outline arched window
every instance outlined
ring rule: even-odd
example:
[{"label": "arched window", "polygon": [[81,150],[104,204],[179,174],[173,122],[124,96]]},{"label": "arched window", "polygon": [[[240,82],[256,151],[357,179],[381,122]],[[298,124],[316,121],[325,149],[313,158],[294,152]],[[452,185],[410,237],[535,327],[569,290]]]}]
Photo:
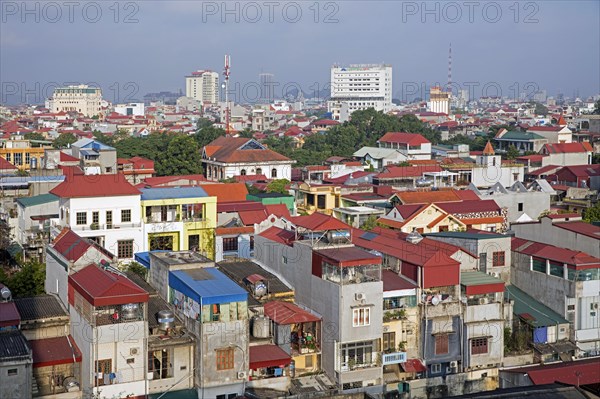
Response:
[{"label": "arched window", "polygon": [[222,168],[220,171],[220,179],[223,180],[224,178],[224,172]]},{"label": "arched window", "polygon": [[277,176],[277,169],[275,168],[273,168],[271,172],[271,178],[276,178]]},{"label": "arched window", "polygon": [[241,169],[240,174],[243,176],[247,175],[246,174],[246,169]]},{"label": "arched window", "polygon": [[262,174],[262,170],[261,168],[257,168],[256,171],[256,175],[260,175]]}]

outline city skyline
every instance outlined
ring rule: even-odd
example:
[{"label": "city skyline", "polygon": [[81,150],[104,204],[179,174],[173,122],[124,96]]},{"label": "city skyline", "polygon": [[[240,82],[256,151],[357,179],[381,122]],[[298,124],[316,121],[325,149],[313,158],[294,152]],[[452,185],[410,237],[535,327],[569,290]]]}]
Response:
[{"label": "city skyline", "polygon": [[[251,88],[263,70],[274,74],[279,88],[298,85],[306,93],[315,93],[327,87],[331,64],[386,63],[394,66],[393,98],[426,97],[413,92],[427,92],[430,85],[447,82],[448,46],[452,43],[453,81],[462,89],[471,89],[473,98],[497,95],[518,98],[520,93],[547,90],[550,97],[560,93],[571,98],[577,92],[582,99],[600,93],[599,3],[590,1],[573,2],[519,3],[519,7],[505,3],[484,2],[471,10],[461,3],[429,3],[425,9],[417,2],[374,2],[367,8],[360,2],[327,2],[316,5],[306,2],[283,2],[270,14],[261,2],[255,10],[234,2],[228,10],[220,10],[221,3],[205,2],[201,4],[186,2],[119,3],[119,8],[101,4],[97,14],[92,7],[74,9],[71,15],[61,2],[61,12],[42,6],[22,9],[20,3],[3,3],[0,65],[3,99],[15,104],[29,91],[43,97],[43,87],[53,83],[98,83],[108,101],[140,98],[147,92],[177,91],[185,86],[184,76],[199,68],[222,72],[223,54],[230,54],[232,61],[231,86],[239,85],[241,98],[252,97]],[[565,34],[557,29],[569,21],[576,21]],[[25,62],[33,53],[38,61]],[[143,61],[153,53],[151,62]]]}]

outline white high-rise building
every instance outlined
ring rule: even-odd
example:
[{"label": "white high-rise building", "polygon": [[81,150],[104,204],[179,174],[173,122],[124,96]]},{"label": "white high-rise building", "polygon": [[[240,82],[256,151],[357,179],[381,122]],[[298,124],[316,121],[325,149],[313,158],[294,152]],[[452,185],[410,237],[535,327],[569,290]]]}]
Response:
[{"label": "white high-rise building", "polygon": [[199,70],[192,73],[190,76],[186,76],[186,97],[192,98],[206,104],[217,104],[219,101],[219,93],[220,89],[219,84],[219,73],[207,70]]},{"label": "white high-rise building", "polygon": [[427,104],[429,112],[443,113],[449,115],[450,107],[450,99],[451,93],[443,91],[441,87],[437,86],[430,87],[430,100]]},{"label": "white high-rise building", "polygon": [[332,113],[332,118],[342,122],[348,120],[352,112],[369,108],[373,108],[378,111],[389,112],[392,108],[392,66],[383,64],[352,64],[345,67],[334,65],[331,69],[331,95],[328,104],[328,111]]},{"label": "white high-rise building", "polygon": [[73,85],[65,87],[56,88],[48,102],[51,113],[68,112],[77,112],[87,117],[91,117],[99,115],[102,105],[102,94],[100,88],[90,87],[86,85]]}]

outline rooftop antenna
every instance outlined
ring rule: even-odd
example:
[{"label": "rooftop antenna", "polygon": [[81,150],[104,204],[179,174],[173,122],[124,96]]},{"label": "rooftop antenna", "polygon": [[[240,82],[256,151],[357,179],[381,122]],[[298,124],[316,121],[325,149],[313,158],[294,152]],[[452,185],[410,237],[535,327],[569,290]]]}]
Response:
[{"label": "rooftop antenna", "polygon": [[231,134],[230,133],[230,107],[228,99],[228,91],[230,71],[230,56],[225,54],[224,65],[224,73],[223,71],[224,79],[224,87],[225,93],[226,111],[225,109],[226,117],[226,126],[225,130],[227,135]]}]

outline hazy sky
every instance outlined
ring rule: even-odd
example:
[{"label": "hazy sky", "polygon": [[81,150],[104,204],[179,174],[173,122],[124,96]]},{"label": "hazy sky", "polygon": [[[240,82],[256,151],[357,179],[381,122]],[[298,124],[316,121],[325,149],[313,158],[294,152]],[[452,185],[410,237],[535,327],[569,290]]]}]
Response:
[{"label": "hazy sky", "polygon": [[223,70],[223,54],[230,54],[232,61],[232,82],[238,82],[236,99],[253,98],[259,72],[270,72],[279,86],[274,92],[279,95],[283,87],[299,84],[306,93],[323,88],[329,80],[329,67],[334,63],[390,63],[394,69],[394,97],[414,96],[420,87],[447,80],[448,48],[452,42],[452,80],[476,96],[500,94],[511,97],[540,88],[553,95],[560,91],[570,97],[578,90],[581,97],[600,93],[600,1],[468,1],[446,2],[378,1],[272,1],[242,2],[158,1],[116,2],[111,0],[92,2],[79,1],[33,2],[4,1],[0,1],[0,61],[1,101],[15,102],[26,95],[29,102],[42,98],[58,83],[75,82],[100,84],[108,101],[129,95],[140,98],[146,93],[165,90],[178,91],[184,88],[184,76],[197,69]]}]

